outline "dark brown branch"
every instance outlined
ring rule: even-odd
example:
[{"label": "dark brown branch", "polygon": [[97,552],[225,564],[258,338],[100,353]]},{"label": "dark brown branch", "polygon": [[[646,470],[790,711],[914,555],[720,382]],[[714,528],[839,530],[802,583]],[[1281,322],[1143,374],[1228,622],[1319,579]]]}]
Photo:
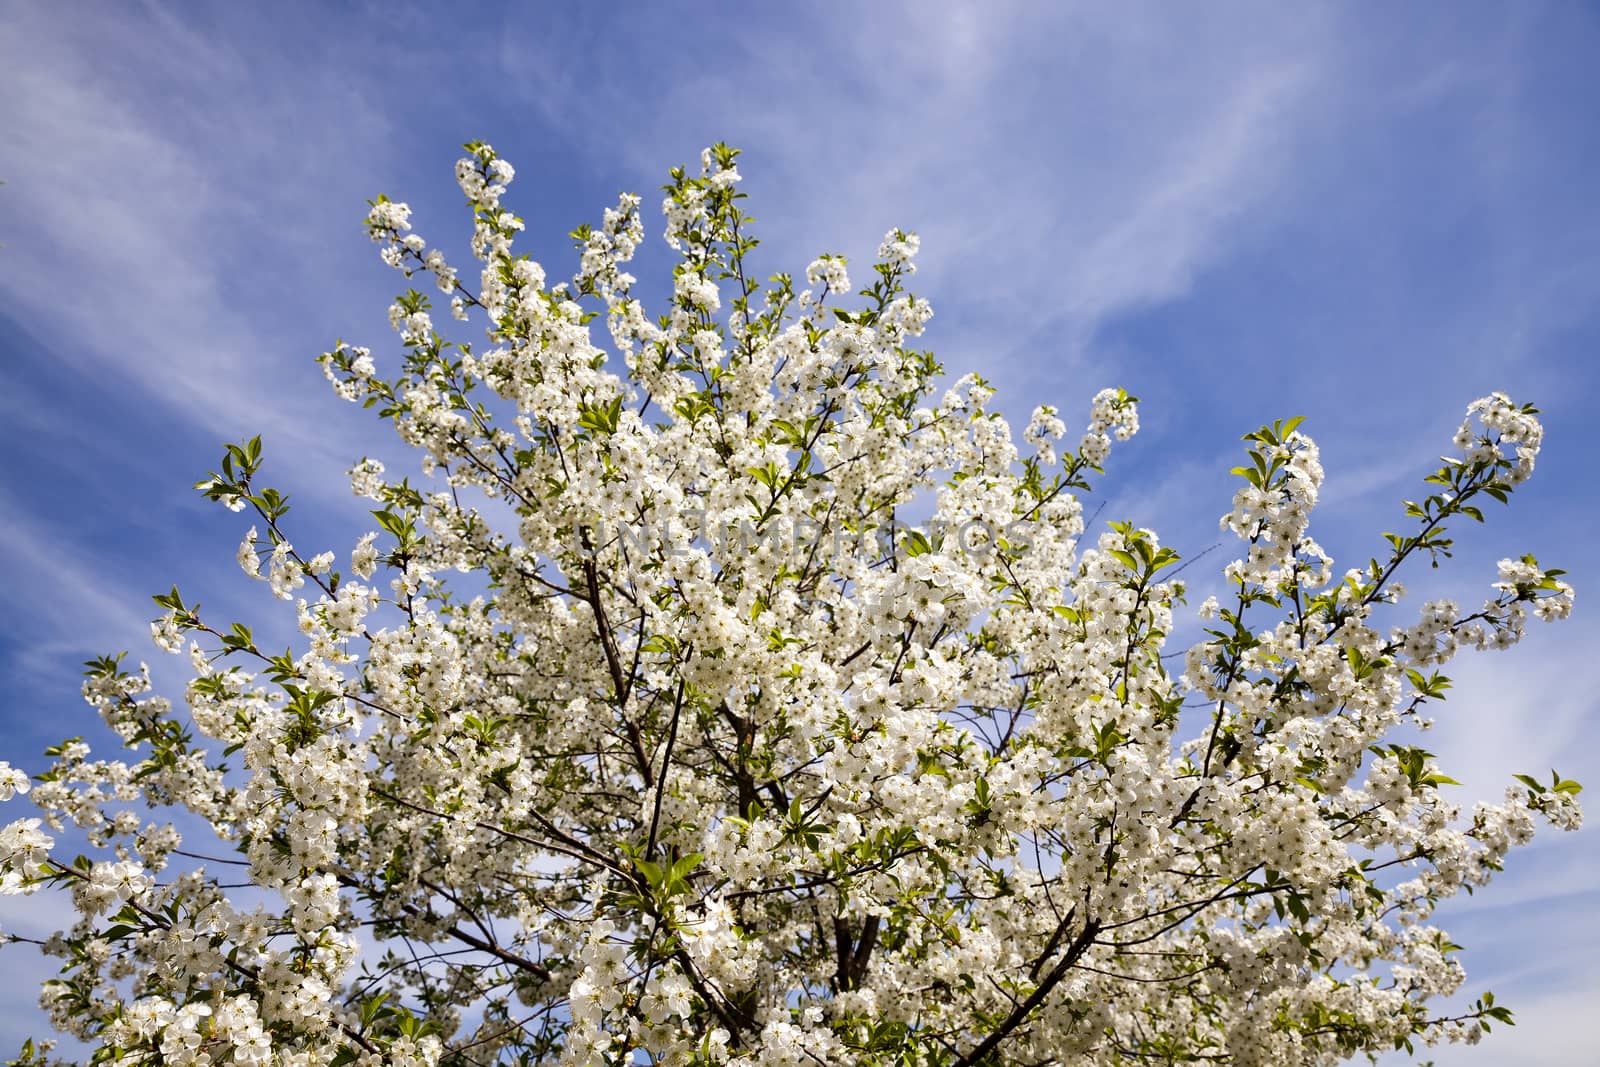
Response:
[{"label": "dark brown branch", "polygon": [[[1009,1036],[1017,1030],[1031,1013],[1061,981],[1087,950],[1100,929],[1100,924],[1091,918],[1068,947],[1061,959],[1037,986],[1032,994],[1024,1001],[986,1038],[955,1063],[954,1067],[972,1067],[983,1060]],[[1076,911],[1075,907],[1068,918]]]},{"label": "dark brown branch", "polygon": [[671,721],[655,786],[656,790],[645,856],[647,861],[652,859],[656,844],[668,770],[677,734],[685,690],[685,681],[680,678],[676,693]]}]

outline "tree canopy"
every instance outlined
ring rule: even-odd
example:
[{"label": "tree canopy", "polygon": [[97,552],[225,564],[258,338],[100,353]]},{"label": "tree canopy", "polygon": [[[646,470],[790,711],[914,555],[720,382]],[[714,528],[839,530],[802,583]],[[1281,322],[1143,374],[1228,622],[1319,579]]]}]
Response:
[{"label": "tree canopy", "polygon": [[[1506,500],[1533,471],[1542,433],[1536,410],[1497,393],[1471,404],[1453,448],[1370,560],[1341,573],[1308,532],[1324,472],[1298,417],[1247,433],[1224,526],[1240,543],[1221,596],[1187,607],[1180,556],[1146,528],[1085,518],[1113,445],[1138,431],[1137,399],[1113,387],[1095,395],[1081,436],[1046,404],[1015,440],[981,376],[951,377],[919,343],[932,310],[911,291],[918,237],[890,231],[858,290],[842,257],[823,255],[797,277],[753,278],[736,151],[720,144],[664,187],[665,239],[677,255],[666,310],[648,314],[626,269],[646,234],[640,197],[624,194],[598,225],[576,229],[577,273],[558,284],[513,245],[523,222],[502,203],[514,172],[487,144],[471,143],[455,171],[472,217],[473,286],[414,230],[407,205],[377,197],[365,222],[387,265],[436,287],[395,298],[398,363],[342,342],[320,357],[334,389],[388,421],[422,459],[414,481],[364,459],[349,472],[376,525],[343,555],[299,547],[258,437],[233,445],[198,489],[251,521],[237,561],[293,613],[301,639],[282,653],[261,646],[249,624],[207,616],[176,588],[157,597],[156,644],[193,665],[180,711],[119,655],[91,662],[83,692],[129,753],[103,760],[74,738],[34,780],[0,763],[0,798],[27,791],[43,813],[0,830],[0,889],[69,893],[78,921],[42,946],[64,963],[43,997],[53,1024],[119,1065],[676,1065],[1323,1064],[1419,1042],[1470,1040],[1511,1014],[1488,995],[1454,1016],[1432,1007],[1464,982],[1456,944],[1430,918],[1441,900],[1484,886],[1541,819],[1568,830],[1580,823],[1576,782],[1524,776],[1497,803],[1461,812],[1431,754],[1394,738],[1447,695],[1441,667],[1461,649],[1512,645],[1531,617],[1565,618],[1573,589],[1531,556],[1506,558],[1480,608],[1433,600],[1393,627],[1403,569],[1450,555],[1450,527]],[[160,811],[178,808],[215,828],[214,841],[187,841]],[[1168,650],[1180,613],[1198,611],[1204,629],[1188,649]],[[71,827],[94,854],[64,856],[51,836]]]}]

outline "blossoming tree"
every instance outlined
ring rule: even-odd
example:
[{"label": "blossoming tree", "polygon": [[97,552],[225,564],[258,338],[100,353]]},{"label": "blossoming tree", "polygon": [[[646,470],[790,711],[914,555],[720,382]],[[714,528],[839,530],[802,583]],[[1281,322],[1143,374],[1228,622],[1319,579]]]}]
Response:
[{"label": "blossoming tree", "polygon": [[[377,523],[347,557],[295,547],[282,494],[265,485],[259,440],[233,445],[201,491],[253,520],[237,559],[294,612],[303,641],[281,655],[169,592],[154,640],[193,664],[181,714],[117,657],[91,662],[83,693],[133,756],[104,761],[70,740],[30,785],[43,817],[14,820],[0,835],[4,893],[69,893],[77,923],[43,945],[64,964],[42,997],[55,1026],[94,1047],[95,1062],[188,1065],[544,1064],[1323,1064],[1419,1041],[1470,1040],[1510,1014],[1488,995],[1453,1017],[1429,1007],[1464,981],[1452,941],[1429,921],[1440,900],[1485,884],[1540,820],[1577,827],[1576,782],[1525,778],[1498,804],[1459,811],[1429,753],[1392,739],[1446,694],[1440,666],[1462,646],[1502,647],[1572,607],[1572,589],[1529,557],[1507,560],[1481,608],[1432,601],[1409,626],[1377,628],[1404,566],[1449,552],[1447,526],[1507,497],[1532,472],[1542,433],[1534,411],[1497,394],[1472,404],[1449,458],[1371,561],[1340,574],[1307,531],[1323,475],[1314,443],[1289,419],[1250,433],[1226,527],[1243,542],[1200,639],[1180,660],[1165,650],[1184,596],[1177,553],[1131,523],[1086,530],[1083,507],[1113,443],[1138,429],[1135,398],[1103,390],[1075,450],[1054,408],[1039,407],[1018,444],[976,375],[939,392],[940,365],[914,347],[931,309],[907,290],[918,238],[892,231],[858,294],[837,256],[762,283],[747,273],[751,237],[733,149],[708,149],[698,175],[674,169],[663,204],[675,264],[670,303],[651,318],[624,270],[645,233],[635,195],[576,233],[578,273],[558,285],[511,245],[522,223],[500,203],[514,172],[488,145],[471,144],[456,173],[474,218],[475,287],[411,229],[407,205],[378,198],[366,224],[389,266],[432,279],[479,341],[446,339],[427,296],[410,290],[390,310],[402,354],[391,378],[367,349],[338,344],[321,361],[340,395],[376,409],[421,456],[423,479],[393,481],[371,460],[351,472]],[[225,844],[185,841],[161,809],[198,815]],[[70,823],[96,854],[73,859],[54,850]],[[0,795],[29,791],[29,778],[0,763]]]}]

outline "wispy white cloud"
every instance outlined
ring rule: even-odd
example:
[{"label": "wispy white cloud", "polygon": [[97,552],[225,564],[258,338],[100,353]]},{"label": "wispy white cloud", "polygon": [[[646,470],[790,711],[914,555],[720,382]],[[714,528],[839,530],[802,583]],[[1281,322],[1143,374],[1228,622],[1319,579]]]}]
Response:
[{"label": "wispy white cloud", "polygon": [[[99,17],[70,24],[37,7],[17,8],[0,40],[0,94],[14,102],[8,117],[6,272],[0,280],[14,311],[39,333],[72,337],[59,353],[83,374],[126,385],[129,404],[153,405],[181,421],[227,438],[259,431],[324,470],[361,453],[343,423],[331,428],[304,399],[315,387],[314,353],[294,316],[293,289],[326,294],[332,265],[303,251],[326,240],[332,210],[351,250],[361,250],[354,195],[336,205],[327,195],[334,162],[353,154],[376,158],[384,123],[310,55],[296,62],[288,52],[270,58],[271,89],[251,76],[261,65],[160,7],[101,9]],[[288,318],[273,306],[290,297]]]},{"label": "wispy white cloud", "polygon": [[1305,27],[1324,22],[1315,12],[1296,25],[1263,9],[1250,39],[1221,34],[1206,16],[1122,9],[1114,19],[1092,9],[995,5],[978,10],[967,5],[821,5],[810,11],[799,34],[745,21],[699,50],[650,56],[650,67],[638,69],[662,25],[636,17],[592,51],[565,51],[534,25],[511,20],[499,44],[503,74],[524,81],[523,97],[588,152],[622,154],[645,175],[699,147],[684,136],[727,140],[744,147],[766,253],[775,268],[792,268],[824,250],[867,257],[882,232],[897,224],[922,231],[925,251],[919,288],[960,319],[940,326],[944,352],[963,365],[1004,355],[1017,374],[1040,373],[1039,351],[1014,349],[1048,335],[1051,360],[1074,360],[1107,319],[1185,294],[1194,277],[1250,232],[1286,170],[1296,122],[1325,71],[1327,40]]},{"label": "wispy white cloud", "polygon": [[[1423,743],[1439,756],[1441,768],[1464,784],[1451,790],[1452,799],[1467,806],[1479,800],[1498,802],[1516,772],[1545,776],[1554,767],[1568,777],[1600,782],[1600,666],[1588,652],[1600,637],[1597,627],[1580,616],[1559,624],[1532,623],[1528,638],[1512,651],[1463,654],[1445,668],[1455,686],[1434,715],[1438,725]],[[1588,865],[1600,872],[1600,856],[1590,856]],[[1593,851],[1581,850],[1573,858]]]},{"label": "wispy white cloud", "polygon": [[1225,229],[1254,207],[1274,178],[1284,170],[1284,152],[1295,106],[1310,84],[1311,75],[1303,64],[1286,63],[1243,72],[1240,83],[1200,128],[1187,135],[1169,167],[1158,172],[1132,205],[1076,257],[1064,285],[1064,317],[1085,340],[1108,317],[1187,293],[1196,273],[1226,252],[1231,235]]},{"label": "wispy white cloud", "polygon": [[11,495],[0,492],[0,553],[9,561],[8,586],[27,624],[11,627],[12,636],[27,643],[27,654],[17,656],[12,670],[54,670],[54,655],[104,647],[125,647],[131,638],[147,636],[150,615],[142,615],[132,606],[148,601],[143,593],[120,588],[108,581],[104,568],[80,558],[67,530],[51,529],[25,515]]}]

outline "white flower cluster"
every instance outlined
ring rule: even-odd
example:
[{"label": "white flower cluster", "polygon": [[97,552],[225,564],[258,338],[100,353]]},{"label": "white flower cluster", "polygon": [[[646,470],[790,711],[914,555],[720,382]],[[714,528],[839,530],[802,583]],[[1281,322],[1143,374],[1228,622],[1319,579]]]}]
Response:
[{"label": "white flower cluster", "polygon": [[844,257],[832,255],[823,255],[808,265],[805,274],[808,284],[824,286],[829,292],[836,294],[848,293],[850,289],[850,281]]},{"label": "white flower cluster", "polygon": [[28,793],[30,789],[30,783],[26,773],[0,759],[0,801],[10,800],[14,796]]},{"label": "white flower cluster", "polygon": [[920,249],[920,239],[917,234],[896,229],[887,234],[877,250],[877,259],[893,269],[909,274],[915,272],[915,257]]},{"label": "white flower cluster", "polygon": [[[1516,406],[1504,393],[1494,393],[1472,403],[1453,441],[1468,463],[1482,463],[1505,455],[1509,448],[1516,459],[1506,475],[1507,482],[1518,485],[1531,475],[1542,443],[1543,429],[1533,410]],[[1474,429],[1475,421],[1482,429]]]},{"label": "white flower cluster", "polygon": [[1127,441],[1137,432],[1139,425],[1137,403],[1122,390],[1106,389],[1095,395],[1092,407],[1090,424],[1079,445],[1079,453],[1091,466],[1099,466],[1109,454],[1112,436],[1119,441]]},{"label": "white flower cluster", "polygon": [[463,192],[469,200],[481,204],[490,209],[497,207],[500,199],[515,176],[515,170],[511,163],[494,155],[491,146],[483,145],[472,157],[460,159],[456,165],[456,179]]},{"label": "white flower cluster", "polygon": [[1291,576],[1312,588],[1319,588],[1331,578],[1332,561],[1306,533],[1324,476],[1318,449],[1309,437],[1294,431],[1259,442],[1251,454],[1255,475],[1235,493],[1232,510],[1220,519],[1221,528],[1232,531],[1250,544],[1245,558],[1232,564],[1226,572],[1230,579],[1264,586],[1275,585]]},{"label": "white flower cluster", "polygon": [[409,221],[411,211],[408,205],[381,199],[374,203],[366,220],[375,241],[381,241],[386,234],[408,232],[411,228]]},{"label": "white flower cluster", "polygon": [[1502,592],[1502,599],[1510,599],[1514,605],[1532,592],[1548,590],[1550,595],[1540,596],[1533,610],[1544,622],[1567,618],[1572,611],[1575,595],[1573,587],[1544,570],[1529,556],[1519,560],[1503,559],[1498,562],[1498,580],[1493,587]]},{"label": "white flower cluster", "polygon": [[0,893],[9,894],[32,892],[38,887],[34,880],[47,872],[48,850],[54,846],[54,839],[40,831],[41,819],[28,818],[14,821],[0,830]]}]

